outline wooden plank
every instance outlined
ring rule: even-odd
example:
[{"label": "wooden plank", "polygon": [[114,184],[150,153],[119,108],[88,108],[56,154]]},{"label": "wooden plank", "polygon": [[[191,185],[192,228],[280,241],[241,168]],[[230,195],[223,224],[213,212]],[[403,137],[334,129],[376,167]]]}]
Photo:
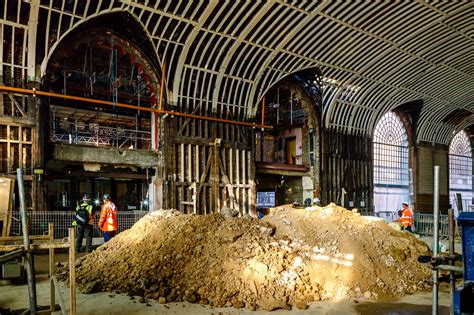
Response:
[{"label": "wooden plank", "polygon": [[253,193],[253,189],[252,185],[254,181],[253,182],[254,175],[252,171],[251,164],[255,164],[251,162],[251,151],[247,151],[247,162],[248,178],[248,182],[247,184],[252,187],[248,189],[247,211],[248,214],[251,214],[252,209]]},{"label": "wooden plank", "polygon": [[193,153],[192,146],[191,144],[188,144],[187,148],[188,158],[188,162],[187,169],[188,167],[187,173],[188,177],[188,181],[191,182],[193,181],[192,162]]},{"label": "wooden plank", "polygon": [[210,169],[211,165],[211,163],[212,155],[209,155],[207,162],[205,171],[204,172],[201,176],[198,187],[198,192],[200,188],[204,183],[205,179],[206,179]]},{"label": "wooden plank", "polygon": [[[27,116],[22,107],[11,93],[7,93],[8,96],[14,105],[14,106],[20,113],[22,117],[26,117]],[[14,111],[12,107],[12,116],[14,113]]]},{"label": "wooden plank", "polygon": [[[189,118],[187,118],[181,126],[177,134],[177,136],[181,136],[187,125],[193,120],[195,121],[195,119]],[[201,109],[201,103],[199,103],[199,105],[194,108],[191,114],[194,115]]]},{"label": "wooden plank", "polygon": [[[40,250],[54,248],[69,248],[69,244],[67,243],[57,243],[51,244],[47,243],[45,244],[30,244],[30,249],[33,250]],[[13,251],[24,247],[23,245],[0,245],[0,251]]]},{"label": "wooden plank", "polygon": [[24,249],[22,248],[19,249],[14,251],[11,251],[7,253],[0,256],[0,263],[4,263],[16,258],[20,257],[24,255]]},{"label": "wooden plank", "polygon": [[185,144],[181,143],[180,148],[180,170],[179,175],[180,173],[180,179],[181,181],[185,181],[185,166],[184,149],[184,145]]},{"label": "wooden plank", "polygon": [[18,127],[18,137],[19,141],[18,148],[18,166],[19,168],[23,168],[23,153],[22,136],[22,126]]},{"label": "wooden plank", "polygon": [[[17,241],[23,241],[23,236],[8,236],[6,237],[0,237],[0,243],[6,242]],[[31,236],[30,234],[29,239],[32,240],[42,240],[46,241],[50,239],[50,236],[48,235],[36,236]]]},{"label": "wooden plank", "polygon": [[[106,173],[100,173],[101,178],[102,177],[116,178],[125,179],[135,179],[146,180],[148,175],[144,174],[122,173],[116,172],[108,172]],[[74,171],[69,172],[71,173],[67,173],[72,177],[85,177],[92,178],[97,177],[97,172]],[[52,172],[48,173],[48,179],[64,178],[63,177],[63,175],[61,175],[49,174]],[[25,176],[25,180],[31,179],[31,175]]]},{"label": "wooden plank", "polygon": [[233,148],[230,148],[229,151],[229,179],[230,183],[233,183],[234,181],[234,167],[233,158],[234,152]]},{"label": "wooden plank", "polygon": [[215,144],[212,148],[212,162],[211,171],[212,175],[211,179],[212,183],[212,203],[211,210],[214,214],[215,213],[219,212],[219,178],[219,171],[220,167],[218,163],[219,158],[218,155],[218,148]]},{"label": "wooden plank", "polygon": [[200,169],[200,156],[199,147],[197,144],[195,147],[195,160],[194,158],[195,164],[195,181],[198,182],[200,178],[199,179]]},{"label": "wooden plank", "polygon": [[238,149],[235,151],[236,159],[236,184],[241,184],[240,179],[240,152]]},{"label": "wooden plank", "polygon": [[228,176],[225,169],[222,159],[220,159],[219,162],[220,166],[220,170],[222,174],[222,180],[225,185],[226,190],[227,189],[230,201],[230,207],[234,209],[238,209],[238,205],[235,197],[233,189],[234,187],[229,180]]},{"label": "wooden plank", "polygon": [[[241,162],[242,168],[242,176],[243,176],[242,180],[243,184],[247,184],[247,170],[246,166],[247,162],[246,157],[246,151],[244,150],[243,149],[241,153],[242,155],[242,164]],[[247,189],[243,188],[245,189],[242,189],[242,194],[241,207],[239,210],[242,216],[246,211],[246,203]]]},{"label": "wooden plank", "polygon": [[184,187],[182,186],[178,186],[180,187],[177,187],[178,194],[177,196],[177,200],[178,210],[182,212],[182,213],[186,213],[185,208],[182,203],[184,200],[183,195]]},{"label": "wooden plank", "polygon": [[52,278],[51,278],[55,288],[56,288],[56,291],[55,291],[57,294],[58,300],[61,310],[61,314],[65,315],[68,314],[65,302],[64,303],[64,299],[60,291],[59,281],[58,280],[55,274],[54,276],[53,274]]},{"label": "wooden plank", "polygon": [[7,172],[11,173],[12,172],[11,157],[10,138],[10,125],[7,125],[7,136],[6,134],[7,142]]},{"label": "wooden plank", "polygon": [[[188,144],[204,146],[209,146],[209,143],[213,142],[215,140],[211,138],[198,138],[184,137],[180,136],[182,137],[177,137],[173,140],[177,143],[184,144]],[[231,148],[245,150],[251,150],[251,147],[249,145],[245,145],[241,143],[236,143],[229,141],[222,140],[221,143],[220,147],[223,148],[229,149]]]},{"label": "wooden plank", "polygon": [[[34,119],[30,118],[19,117],[5,116],[0,116],[0,124],[15,126],[34,127],[36,123]],[[3,98],[1,94],[0,95],[0,103]]]},{"label": "wooden plank", "polygon": [[[55,290],[55,285],[53,279],[54,274],[55,276],[55,252],[53,248],[49,248],[49,265],[50,287],[50,311],[53,312],[55,311]],[[54,227],[53,223],[49,223],[48,226],[48,235],[50,239],[50,243],[54,243]]]},{"label": "wooden plank", "polygon": [[69,228],[69,275],[70,297],[70,306],[69,310],[71,315],[76,315],[76,291],[75,260],[76,262],[75,255],[75,248],[74,244],[75,238],[75,228]]}]

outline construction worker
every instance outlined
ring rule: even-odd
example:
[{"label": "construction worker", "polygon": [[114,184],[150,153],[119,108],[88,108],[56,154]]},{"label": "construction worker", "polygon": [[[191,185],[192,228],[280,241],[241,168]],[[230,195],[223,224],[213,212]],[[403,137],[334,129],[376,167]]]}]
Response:
[{"label": "construction worker", "polygon": [[408,203],[402,203],[403,208],[401,211],[401,215],[399,219],[397,220],[401,223],[402,227],[402,230],[406,230],[410,232],[413,232],[412,228],[413,224],[413,216],[414,214],[412,209],[410,209]]},{"label": "construction worker", "polygon": [[98,225],[101,231],[103,231],[104,239],[105,243],[108,241],[115,236],[118,228],[117,219],[117,209],[116,205],[112,202],[111,197],[107,194],[103,194],[103,203],[101,209],[100,217]]},{"label": "construction worker", "polygon": [[77,253],[82,251],[82,241],[85,236],[86,242],[86,248],[87,252],[92,252],[92,241],[93,227],[94,215],[93,206],[90,202],[90,198],[88,194],[85,194],[82,198],[80,204],[77,205],[76,210],[74,221],[73,220],[72,225],[76,227],[77,238],[75,244],[75,250]]}]

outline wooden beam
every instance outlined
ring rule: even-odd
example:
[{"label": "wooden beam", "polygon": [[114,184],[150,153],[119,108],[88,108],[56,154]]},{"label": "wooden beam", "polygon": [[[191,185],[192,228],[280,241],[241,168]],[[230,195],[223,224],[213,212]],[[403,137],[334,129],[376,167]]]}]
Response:
[{"label": "wooden beam", "polygon": [[51,278],[55,288],[56,288],[56,291],[59,303],[61,310],[61,314],[66,315],[67,313],[67,309],[65,304],[64,299],[60,291],[59,290],[59,282],[55,274],[54,276],[53,274],[52,278]]},{"label": "wooden beam", "polygon": [[[55,253],[54,248],[50,248],[49,251],[49,263],[50,285],[50,311],[53,312],[55,311],[55,285],[53,279],[54,274],[55,276]],[[54,227],[53,223],[49,223],[48,228],[48,235],[50,239],[50,243],[54,243]]]},{"label": "wooden beam", "polygon": [[[14,105],[15,108],[21,113],[22,117],[26,117],[27,116],[25,112],[24,111],[21,106],[15,98],[11,93],[7,93],[8,96]],[[13,110],[13,112],[12,115],[14,112]]]},{"label": "wooden beam", "polygon": [[1,256],[0,257],[0,263],[4,263],[16,258],[20,257],[24,255],[24,250],[22,249],[17,249],[19,250],[12,251]]},{"label": "wooden beam", "polygon": [[76,260],[75,257],[75,248],[74,244],[75,240],[75,228],[69,228],[69,275],[70,297],[70,308],[69,310],[71,315],[76,315],[76,286],[75,265]]},{"label": "wooden beam", "polygon": [[[5,237],[0,237],[0,243],[6,242],[17,241],[21,241],[23,240],[23,236],[9,236]],[[29,236],[29,239],[32,240],[42,240],[46,241],[50,239],[49,235],[43,235],[39,236]]]},{"label": "wooden beam", "polygon": [[24,126],[31,127],[35,126],[36,122],[33,118],[18,117],[8,116],[4,116],[0,115],[0,124],[2,124],[14,126]]},{"label": "wooden beam", "polygon": [[[51,244],[47,243],[45,244],[30,244],[30,249],[33,250],[41,250],[53,248],[55,249],[60,248],[69,248],[69,244],[67,243],[55,243]],[[23,245],[0,245],[0,251],[13,251],[24,247]]]},{"label": "wooden beam", "polygon": [[[214,139],[206,138],[201,138],[181,137],[175,137],[174,141],[177,143],[189,144],[196,145],[205,146],[209,146],[210,141],[211,142],[215,140]],[[251,150],[250,146],[242,143],[238,143],[227,141],[222,140],[221,143],[221,147],[228,149],[233,148],[233,149],[246,150]]]},{"label": "wooden beam", "polygon": [[137,179],[146,180],[147,178],[146,174],[119,173],[111,172],[104,173],[100,172],[73,171],[67,173],[63,172],[64,175],[58,174],[58,170],[46,170],[55,173],[53,174],[46,174],[47,179],[62,178],[67,175],[67,177],[73,176],[74,177],[103,177],[119,179]]}]

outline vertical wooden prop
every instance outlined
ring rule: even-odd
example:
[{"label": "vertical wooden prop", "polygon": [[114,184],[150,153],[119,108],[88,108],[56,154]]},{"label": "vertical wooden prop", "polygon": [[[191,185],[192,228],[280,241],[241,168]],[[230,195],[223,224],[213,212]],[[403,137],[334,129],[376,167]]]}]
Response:
[{"label": "vertical wooden prop", "polygon": [[70,313],[71,315],[75,315],[76,313],[76,285],[75,278],[76,280],[75,273],[75,247],[74,243],[75,239],[75,229],[73,228],[69,228],[69,240],[70,244],[69,249],[69,271],[70,293]]},{"label": "vertical wooden prop", "polygon": [[211,208],[212,213],[218,213],[220,212],[219,205],[219,174],[218,153],[218,145],[215,141],[212,145],[212,156],[213,154],[211,173],[212,171],[212,196],[213,194],[212,201],[212,210]]},{"label": "vertical wooden prop", "polygon": [[[50,284],[50,308],[51,312],[55,312],[55,287],[54,283],[53,276],[55,273],[55,261],[54,248],[50,248],[49,251],[49,262]],[[48,229],[49,240],[52,245],[54,242],[54,227],[53,223],[49,223],[48,228]]]}]

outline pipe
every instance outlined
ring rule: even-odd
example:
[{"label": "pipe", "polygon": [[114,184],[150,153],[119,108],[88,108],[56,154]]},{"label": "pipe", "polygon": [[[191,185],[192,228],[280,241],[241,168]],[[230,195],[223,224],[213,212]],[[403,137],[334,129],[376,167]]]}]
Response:
[{"label": "pipe", "polygon": [[[450,271],[450,275],[452,273],[454,279],[454,276],[455,272],[462,273],[464,272],[463,267],[458,266],[446,265],[439,265],[435,267],[436,269],[441,270]],[[450,278],[451,280],[451,277]]]},{"label": "pipe", "polygon": [[26,265],[28,288],[30,314],[37,314],[37,302],[36,295],[35,274],[33,268],[33,259],[32,252],[30,246],[28,228],[26,215],[25,202],[25,197],[23,175],[22,169],[18,167],[17,172],[18,188],[20,203],[20,209],[22,228],[24,249],[26,253]]},{"label": "pipe", "polygon": [[261,122],[261,128],[263,132],[264,129],[264,125],[265,127],[264,123],[265,107],[265,96],[263,96],[262,101],[262,105]]},{"label": "pipe", "polygon": [[[433,226],[433,257],[438,257],[439,235],[439,166],[434,166],[434,181],[433,204],[434,219]],[[432,275],[433,286],[432,297],[432,315],[438,315],[438,269],[433,268]]]},{"label": "pipe", "polygon": [[[139,106],[121,103],[115,103],[108,101],[93,99],[75,96],[66,95],[42,91],[34,89],[27,89],[10,87],[4,86],[0,86],[0,91],[24,94],[36,96],[44,96],[56,98],[60,98],[68,100],[72,100],[104,105],[120,107],[151,112],[162,115],[168,114],[169,115],[173,115],[181,117],[205,120],[224,123],[233,124],[252,127],[254,128],[259,127],[257,123],[244,122],[206,116],[197,115],[179,112],[164,110],[153,108],[141,107]],[[273,129],[273,126],[268,125],[264,125],[263,128],[269,129]]]}]

